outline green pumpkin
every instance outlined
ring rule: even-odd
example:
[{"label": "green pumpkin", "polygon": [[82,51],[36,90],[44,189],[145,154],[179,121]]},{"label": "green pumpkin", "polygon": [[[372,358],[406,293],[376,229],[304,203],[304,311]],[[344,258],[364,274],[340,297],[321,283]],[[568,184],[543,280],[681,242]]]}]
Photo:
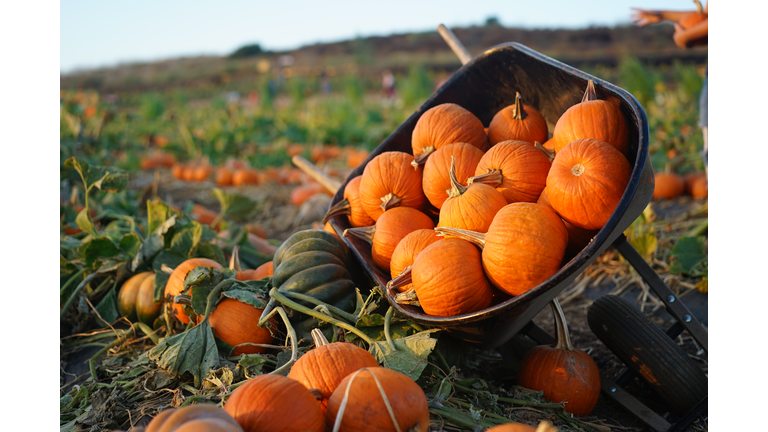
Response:
[{"label": "green pumpkin", "polygon": [[163,302],[154,302],[154,288],[155,272],[148,271],[134,275],[124,283],[119,292],[117,300],[118,308],[119,313],[132,322],[140,321],[151,326],[156,318],[160,315],[163,306]]},{"label": "green pumpkin", "polygon": [[[312,296],[324,302],[351,312],[354,308],[355,290],[356,285],[353,281],[346,267],[347,253],[346,245],[331,234],[323,230],[312,229],[297,232],[287,239],[276,251],[273,262],[274,268],[274,273],[272,277],[272,285],[280,291],[290,291]],[[316,306],[300,302],[310,307]]]}]

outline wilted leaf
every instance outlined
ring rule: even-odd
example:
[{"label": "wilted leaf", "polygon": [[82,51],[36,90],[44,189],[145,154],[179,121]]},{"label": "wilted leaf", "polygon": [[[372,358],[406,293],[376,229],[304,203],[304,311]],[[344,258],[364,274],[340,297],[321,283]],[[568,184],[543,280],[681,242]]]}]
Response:
[{"label": "wilted leaf", "polygon": [[126,187],[128,180],[128,176],[126,172],[116,167],[92,166],[83,160],[76,157],[70,157],[65,163],[65,167],[69,167],[75,169],[80,175],[84,183],[85,194],[93,187],[95,187],[105,191],[118,192]]},{"label": "wilted leaf", "polygon": [[90,217],[89,210],[84,208],[76,217],[75,221],[78,227],[84,232],[92,236],[93,237],[97,237],[98,235],[94,225]]},{"label": "wilted leaf", "polygon": [[162,339],[159,344],[148,352],[148,357],[157,363],[159,367],[179,376],[189,371],[194,377],[194,387],[200,387],[203,377],[207,375],[209,370],[218,367],[218,352],[211,327],[207,318],[195,326],[177,335]]},{"label": "wilted leaf", "polygon": [[429,355],[435,347],[437,340],[431,336],[441,330],[439,329],[429,329],[404,338],[394,339],[393,341],[397,350],[392,350],[387,341],[377,341],[372,344],[369,349],[379,363],[385,367],[392,369],[407,375],[414,380],[417,380],[428,363],[427,360]]}]

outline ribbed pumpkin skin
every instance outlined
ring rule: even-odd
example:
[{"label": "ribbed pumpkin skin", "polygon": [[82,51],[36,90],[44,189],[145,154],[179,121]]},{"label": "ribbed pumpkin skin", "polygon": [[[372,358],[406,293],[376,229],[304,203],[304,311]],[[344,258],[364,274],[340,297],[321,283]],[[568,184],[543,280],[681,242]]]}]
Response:
[{"label": "ribbed pumpkin skin", "polygon": [[349,201],[350,213],[348,217],[351,226],[356,227],[372,226],[375,222],[363,208],[360,196],[360,186],[362,178],[361,176],[357,176],[349,181],[345,187],[344,193],[344,197]]},{"label": "ribbed pumpkin skin", "polygon": [[228,413],[238,422],[245,432],[265,431],[278,432],[299,432],[303,431],[322,432],[324,427],[324,417],[319,403],[308,389],[297,381],[282,375],[264,374],[253,378],[235,390],[224,405],[224,410]]},{"label": "ribbed pumpkin skin", "polygon": [[[575,226],[564,220],[562,220],[568,232],[568,242],[565,254],[565,259],[569,259],[573,257],[586,247],[599,230],[586,230]],[[554,211],[554,209],[549,201],[546,187],[542,192],[537,203],[549,207]]]},{"label": "ribbed pumpkin skin", "polygon": [[553,402],[557,403],[567,400],[565,407],[566,411],[578,416],[584,416],[589,415],[597,403],[601,387],[599,370],[595,362],[586,352],[579,350],[570,351],[545,345],[540,345],[531,349],[523,359],[519,370],[518,384],[527,388],[544,392],[544,397]]},{"label": "ribbed pumpkin skin", "polygon": [[213,404],[194,404],[177,409],[166,409],[156,416],[146,427],[145,432],[171,432],[177,430],[185,424],[198,420],[205,419],[218,419],[228,423],[237,428],[241,426],[224,410]]},{"label": "ribbed pumpkin skin", "polygon": [[526,141],[532,144],[536,141],[543,144],[548,138],[548,129],[546,121],[540,113],[535,108],[523,104],[522,106],[527,115],[522,119],[515,119],[515,105],[512,104],[497,112],[489,124],[488,135],[491,146],[503,141],[512,140]]},{"label": "ribbed pumpkin skin", "polygon": [[503,177],[501,186],[496,187],[504,196],[507,203],[522,202],[535,202],[546,185],[546,180],[551,164],[547,156],[533,145],[524,141],[504,141],[498,143],[485,153],[475,169],[475,177],[496,169],[500,170]]},{"label": "ribbed pumpkin skin", "polygon": [[173,432],[243,432],[242,428],[238,425],[234,425],[218,418],[208,418],[204,419],[201,419],[190,421],[175,429]]},{"label": "ribbed pumpkin skin", "polygon": [[[231,298],[224,298],[216,307],[209,317],[210,324],[216,336],[233,347],[243,343],[270,344],[274,338],[269,329],[270,325],[263,327],[257,326],[263,310]],[[231,355],[262,353],[266,351],[265,347],[245,345],[236,348]]]},{"label": "ribbed pumpkin skin", "polygon": [[[220,264],[210,259],[204,258],[193,258],[183,262],[177,266],[169,277],[164,292],[164,297],[170,296],[173,297],[182,293],[184,286],[184,281],[188,272],[199,266],[217,269],[223,268]],[[174,303],[170,305],[171,309],[170,313],[186,325],[190,322],[189,317],[185,314],[183,305]]]},{"label": "ribbed pumpkin skin", "polygon": [[418,210],[407,207],[396,207],[385,212],[376,223],[376,229],[373,236],[372,249],[372,257],[374,262],[383,270],[389,270],[390,266],[391,258],[398,243],[408,234],[418,229],[434,229],[434,222],[427,215]]},{"label": "ribbed pumpkin skin", "polygon": [[400,431],[406,431],[418,425],[420,431],[427,431],[429,424],[429,412],[426,395],[416,382],[404,374],[382,367],[370,367],[349,375],[341,382],[329,400],[325,422],[327,432],[332,430],[349,382],[349,398],[341,422],[339,431],[350,432],[395,432],[395,428],[373,376],[375,374],[382,386],[391,406]]},{"label": "ribbed pumpkin skin", "polygon": [[499,425],[495,426],[488,429],[484,432],[535,432],[537,428],[526,424],[518,423],[506,423]]},{"label": "ribbed pumpkin skin", "polygon": [[414,157],[404,152],[391,151],[382,153],[373,158],[366,166],[361,176],[360,191],[361,204],[366,213],[375,221],[385,212],[381,207],[383,198],[391,193],[401,200],[398,206],[421,209],[426,201],[422,188],[422,165],[416,169],[410,164]]},{"label": "ribbed pumpkin skin", "polygon": [[465,186],[468,178],[474,175],[476,167],[483,155],[483,151],[473,145],[465,143],[453,143],[442,147],[435,151],[427,160],[423,169],[422,187],[425,195],[431,204],[439,210],[444,202],[448,197],[447,191],[451,189],[451,182],[449,176],[451,164],[451,156],[455,156],[455,172],[457,181]]},{"label": "ribbed pumpkin skin", "polygon": [[136,296],[135,307],[137,318],[140,321],[151,326],[157,317],[162,313],[164,302],[155,302],[154,298],[155,273],[143,280],[139,288]]},{"label": "ribbed pumpkin skin", "polygon": [[263,264],[255,269],[247,270],[243,270],[236,273],[236,279],[241,281],[256,280],[260,280],[273,275],[273,260]]},{"label": "ribbed pumpkin skin", "polygon": [[455,197],[450,197],[443,203],[443,207],[440,212],[438,227],[449,227],[486,233],[490,224],[497,212],[507,204],[506,200],[501,192],[485,184],[471,184],[464,193]]},{"label": "ribbed pumpkin skin", "polygon": [[494,286],[511,295],[519,295],[536,286],[557,272],[563,258],[568,239],[568,233],[561,219],[553,210],[535,203],[513,203],[506,206],[499,211],[490,226],[486,237],[481,259],[486,274]]},{"label": "ribbed pumpkin skin", "polygon": [[350,374],[365,367],[377,367],[378,363],[371,353],[351,343],[343,342],[337,342],[317,347],[302,355],[291,368],[288,377],[302,383],[307,389],[318,389],[324,398],[320,401],[324,412],[328,404],[328,400],[341,381]]},{"label": "ribbed pumpkin skin", "polygon": [[412,135],[412,147],[414,156],[419,156],[424,152],[426,147],[433,147],[437,149],[445,145],[459,142],[472,144],[485,152],[489,147],[488,138],[482,123],[475,115],[459,105],[451,103],[445,103],[431,108],[424,112],[416,123]]},{"label": "ribbed pumpkin skin", "polygon": [[588,230],[600,229],[605,224],[616,207],[628,184],[631,173],[631,168],[625,156],[609,144],[594,139],[582,139],[571,143],[555,155],[547,182],[547,188],[549,200],[553,208],[563,219],[576,226]]},{"label": "ribbed pumpkin skin", "polygon": [[[425,248],[435,242],[444,239],[443,235],[439,237],[433,229],[418,229],[406,235],[397,245],[392,255],[390,262],[390,272],[393,279],[404,271],[406,267],[411,266],[420,252]],[[399,289],[400,292],[405,291],[412,287],[412,284]]]},{"label": "ribbed pumpkin skin", "polygon": [[136,299],[142,282],[150,276],[154,276],[154,273],[149,271],[136,274],[123,283],[118,294],[118,309],[121,315],[127,318],[131,321],[135,321],[137,319],[136,308]]},{"label": "ribbed pumpkin skin", "polygon": [[483,270],[480,250],[470,242],[457,238],[447,238],[427,246],[417,257],[411,269],[413,285],[424,313],[435,316],[454,316],[484,309],[490,306],[492,301],[493,289]]},{"label": "ribbed pumpkin skin", "polygon": [[685,181],[681,176],[675,173],[655,173],[655,186],[652,199],[673,199],[682,195],[685,191]]},{"label": "ribbed pumpkin skin", "polygon": [[626,156],[629,152],[629,132],[627,123],[619,107],[614,103],[604,100],[591,100],[577,103],[564,112],[555,125],[553,132],[554,150],[559,153],[567,144],[580,139],[594,139],[609,143]]}]

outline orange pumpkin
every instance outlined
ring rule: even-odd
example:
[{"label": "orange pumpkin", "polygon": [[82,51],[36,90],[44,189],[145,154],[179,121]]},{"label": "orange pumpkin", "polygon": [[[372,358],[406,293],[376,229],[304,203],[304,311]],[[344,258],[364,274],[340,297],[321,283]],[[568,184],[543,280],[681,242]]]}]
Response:
[{"label": "orange pumpkin", "polygon": [[355,168],[363,164],[367,158],[369,154],[368,150],[360,149],[355,149],[347,146],[346,166],[349,168]]},{"label": "orange pumpkin", "polygon": [[613,146],[607,143],[592,139],[579,139],[560,150],[553,161],[546,185],[550,204],[563,219],[576,226],[588,230],[601,229],[612,214],[628,185],[631,173],[631,167],[626,157]]},{"label": "orange pumpkin", "polygon": [[236,277],[237,280],[245,281],[250,280],[260,280],[272,276],[274,271],[273,266],[273,261],[270,261],[261,265],[255,269],[249,270],[242,270],[237,272]]},{"label": "orange pumpkin", "polygon": [[541,143],[545,142],[548,137],[548,129],[546,121],[538,110],[530,106],[522,104],[520,93],[516,91],[515,103],[504,108],[495,114],[489,125],[488,132],[489,141],[491,146],[503,141],[512,140],[526,141],[532,144],[537,141]]},{"label": "orange pumpkin", "polygon": [[171,173],[174,178],[179,180],[183,180],[184,172],[185,168],[185,164],[181,163],[175,163],[171,168]]},{"label": "orange pumpkin", "polygon": [[465,143],[455,143],[443,146],[436,150],[428,159],[424,165],[422,183],[422,188],[426,197],[435,208],[440,209],[448,196],[448,192],[452,187],[449,173],[453,158],[455,158],[455,175],[458,182],[465,185],[468,178],[474,175],[477,165],[483,156],[483,152],[473,145]]},{"label": "orange pumpkin", "polygon": [[[192,210],[190,214],[191,217],[201,223],[210,226],[214,222],[218,215],[219,214],[199,204],[194,203]],[[214,228],[218,230],[220,226],[220,221]]]},{"label": "orange pumpkin", "polygon": [[232,185],[233,173],[228,167],[222,166],[217,169],[215,175],[215,181],[216,185],[221,186],[228,186]]},{"label": "orange pumpkin", "polygon": [[[337,430],[341,432],[357,432],[362,431],[373,432],[418,430],[427,432],[429,425],[429,411],[426,395],[416,382],[402,373],[384,367],[365,367],[347,376],[339,385],[330,397],[325,421],[326,431]],[[338,430],[333,426],[338,422]]]},{"label": "orange pumpkin", "polygon": [[409,207],[396,207],[382,214],[374,226],[367,227],[351,228],[344,231],[343,236],[354,235],[367,241],[372,245],[371,254],[375,264],[384,270],[389,270],[392,255],[397,245],[407,234],[418,229],[434,229],[434,223],[429,217],[420,211]]},{"label": "orange pumpkin", "polygon": [[489,148],[488,137],[481,121],[473,114],[464,108],[454,103],[445,103],[431,108],[424,112],[418,120],[413,130],[411,143],[413,154],[416,158],[414,164],[424,164],[429,155],[444,145],[460,142],[472,144],[484,152]]},{"label": "orange pumpkin", "polygon": [[685,190],[685,180],[679,175],[672,172],[655,173],[655,186],[653,194],[653,199],[673,199],[682,195]]},{"label": "orange pumpkin", "polygon": [[328,400],[341,381],[350,374],[365,367],[377,367],[378,363],[373,355],[366,350],[348,342],[339,342],[329,343],[320,330],[314,328],[311,333],[315,344],[315,348],[302,355],[291,368],[288,377],[302,383],[306,388],[319,390],[322,395],[321,406],[324,413],[326,412]]},{"label": "orange pumpkin", "polygon": [[506,423],[489,428],[484,432],[537,432],[535,431],[544,432],[556,432],[559,430],[550,423],[546,421],[540,422],[538,428],[527,424],[519,423]]},{"label": "orange pumpkin", "polygon": [[553,133],[554,146],[556,153],[561,151],[567,144],[580,139],[592,139],[605,142],[615,147],[626,157],[629,153],[629,131],[627,122],[618,105],[612,101],[598,100],[593,80],[589,80],[585,93],[581,102],[574,105],[564,112],[556,123]]},{"label": "orange pumpkin", "polygon": [[413,168],[410,164],[415,158],[405,152],[391,151],[382,153],[373,158],[366,166],[361,177],[360,189],[360,198],[363,209],[375,222],[387,210],[400,206],[421,209],[426,201],[422,188],[422,167]]},{"label": "orange pumpkin", "polygon": [[474,176],[468,180],[468,184],[484,183],[495,188],[502,193],[507,203],[522,202],[535,202],[546,185],[546,181],[551,165],[549,158],[540,150],[530,143],[523,141],[504,141],[498,143],[485,153],[477,165]]},{"label": "orange pumpkin", "polygon": [[706,176],[701,176],[703,177],[698,177],[693,180],[690,187],[690,194],[693,198],[698,199],[704,198],[708,196],[708,180]]},{"label": "orange pumpkin", "polygon": [[206,163],[194,167],[193,174],[193,180],[199,182],[207,181],[210,177],[213,170],[211,166]]},{"label": "orange pumpkin", "polygon": [[189,162],[183,166],[181,174],[181,179],[185,181],[193,181],[195,177],[195,171],[198,165],[197,163],[193,162]]},{"label": "orange pumpkin", "polygon": [[444,235],[455,236],[472,242],[482,248],[482,263],[485,273],[494,286],[511,295],[519,295],[535,287],[557,272],[563,259],[568,239],[568,233],[560,217],[553,210],[540,204],[519,202],[506,205],[497,213],[486,234],[451,228],[437,227],[436,231]]},{"label": "orange pumpkin", "polygon": [[[418,229],[406,235],[396,246],[390,261],[390,273],[392,278],[395,278],[408,268],[412,266],[416,258],[423,249],[435,242],[445,238],[437,235],[434,229]],[[412,288],[412,284],[407,286],[398,288],[401,292]]]},{"label": "orange pumpkin", "polygon": [[[223,268],[219,263],[207,258],[193,258],[185,261],[178,265],[173,271],[169,277],[164,292],[164,297],[174,297],[181,294],[184,289],[184,281],[188,272],[197,267],[207,267],[217,269]],[[184,310],[184,305],[171,302],[165,303],[171,308],[169,313],[183,323],[187,324],[191,321]]]},{"label": "orange pumpkin", "polygon": [[330,219],[339,215],[347,215],[349,222],[352,227],[363,227],[373,225],[375,222],[363,208],[360,198],[360,190],[361,176],[356,176],[347,182],[343,193],[344,198],[335,205],[329,209],[324,218],[324,223],[327,223]]},{"label": "orange pumpkin", "polygon": [[256,170],[249,168],[242,168],[234,171],[232,178],[232,186],[241,186],[246,185],[257,184],[258,180],[258,175]]},{"label": "orange pumpkin", "polygon": [[[575,256],[585,248],[599,231],[600,230],[586,230],[575,226],[564,220],[562,220],[568,232],[568,242],[565,253],[564,259],[569,260]],[[546,187],[542,192],[537,203],[549,207],[554,211],[554,209],[549,201]]]},{"label": "orange pumpkin", "polygon": [[249,345],[237,346],[241,344],[271,344],[274,338],[269,327],[275,328],[275,323],[271,323],[263,327],[257,325],[264,310],[231,298],[225,298],[217,304],[215,309],[209,316],[209,322],[214,331],[214,335],[231,346],[236,347],[232,355],[263,353],[268,349],[266,347]]},{"label": "orange pumpkin", "polygon": [[[218,424],[219,429],[206,429],[212,431],[219,430],[223,432],[236,431],[242,432],[242,429],[235,419],[224,410],[215,405],[202,403],[204,404],[193,404],[178,409],[170,408],[162,411],[147,424],[144,432],[174,432],[179,430],[187,424],[203,420],[218,420],[223,424]],[[200,422],[196,424],[200,427]],[[188,431],[193,429],[186,428]],[[199,430],[204,431],[201,427]]]},{"label": "orange pumpkin", "polygon": [[452,161],[449,173],[451,184],[448,197],[443,204],[439,216],[438,227],[451,227],[485,233],[497,212],[507,204],[502,193],[490,186],[480,183],[473,184],[468,187],[462,185],[456,180],[454,159],[451,155]]},{"label": "orange pumpkin", "polygon": [[554,346],[542,345],[532,348],[524,357],[520,365],[518,376],[518,384],[524,387],[543,392],[546,399],[558,403],[566,401],[565,410],[577,416],[585,416],[590,414],[596,405],[601,391],[600,371],[596,363],[586,352],[574,348],[569,338],[567,325],[564,314],[557,300],[555,298],[551,303],[555,319],[556,341]]},{"label": "orange pumpkin", "polygon": [[683,16],[677,23],[684,29],[689,29],[699,23],[707,19],[709,17],[698,0],[694,0],[697,7],[697,11],[688,13]]},{"label": "orange pumpkin", "polygon": [[270,374],[263,374],[250,379],[246,383],[235,389],[224,405],[224,410],[234,418],[245,431],[296,432],[302,431],[317,432],[322,432],[324,428],[324,418],[320,404],[310,391],[303,385],[297,381],[282,375]]},{"label": "orange pumpkin", "polygon": [[327,196],[327,190],[321,183],[317,182],[311,182],[307,184],[294,187],[290,195],[290,200],[293,205],[298,206],[302,204],[308,200],[312,197],[320,193],[325,193]]}]

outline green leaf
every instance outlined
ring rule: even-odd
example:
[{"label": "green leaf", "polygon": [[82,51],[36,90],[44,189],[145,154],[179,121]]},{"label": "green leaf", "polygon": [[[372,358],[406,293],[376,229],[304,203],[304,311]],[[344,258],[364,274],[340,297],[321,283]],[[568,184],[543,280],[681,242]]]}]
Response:
[{"label": "green leaf", "polygon": [[160,226],[166,222],[169,216],[170,211],[170,207],[159,199],[147,200],[147,208],[148,232],[152,233]]},{"label": "green leaf", "polygon": [[688,274],[694,276],[707,276],[707,270],[706,238],[702,236],[695,237],[680,237],[675,245],[670,252],[670,272],[677,274]]},{"label": "green leaf", "polygon": [[86,195],[93,186],[104,191],[117,192],[121,191],[127,186],[128,176],[126,172],[116,167],[110,167],[91,165],[84,161],[76,157],[71,157],[65,163],[65,167],[73,168],[79,173],[84,183],[84,188]]},{"label": "green leaf", "polygon": [[84,232],[94,237],[99,236],[92,221],[89,212],[87,208],[84,208],[76,217],[75,221],[78,227]]},{"label": "green leaf", "polygon": [[222,282],[228,279],[235,281],[236,271],[224,268],[220,269],[214,269],[206,267],[196,267],[188,272],[185,280],[183,292],[187,292],[192,298],[192,307],[195,313],[202,316],[205,313],[207,305],[207,299],[212,290]]},{"label": "green leaf", "polygon": [[163,300],[165,287],[170,276],[162,270],[162,265],[164,264],[173,269],[186,260],[186,257],[178,255],[172,252],[163,250],[155,256],[152,263],[152,267],[155,273],[154,301],[158,302]]},{"label": "green leaf", "polygon": [[201,239],[203,231],[202,225],[194,220],[182,226],[177,226],[169,246],[170,250],[180,255],[191,256]]},{"label": "green leaf", "polygon": [[143,242],[140,249],[133,259],[131,266],[131,271],[136,271],[139,267],[153,258],[158,253],[165,248],[165,235],[171,227],[175,226],[176,220],[176,216],[171,216],[171,217],[158,226]]},{"label": "green leaf", "polygon": [[263,205],[246,196],[235,193],[226,192],[218,188],[213,188],[212,193],[220,203],[222,218],[230,219],[241,222],[247,221],[260,210]]},{"label": "green leaf", "polygon": [[235,299],[243,303],[248,304],[258,309],[264,309],[267,303],[268,302],[264,299],[268,297],[268,294],[263,292],[259,293],[245,289],[233,288],[223,292],[224,296]]},{"label": "green leaf", "polygon": [[103,237],[101,238],[95,238],[88,242],[84,243],[81,246],[79,250],[86,262],[86,266],[90,267],[100,258],[108,258],[114,256],[120,252],[119,248],[109,238]]},{"label": "green leaf", "polygon": [[128,255],[128,256],[133,257],[139,250],[142,244],[142,242],[138,235],[134,233],[129,233],[124,235],[120,240],[120,249]]},{"label": "green leaf", "polygon": [[103,299],[94,307],[104,321],[97,319],[97,323],[102,327],[106,327],[117,320],[121,316],[117,307],[117,298],[116,289],[113,287]]},{"label": "green leaf", "polygon": [[436,346],[437,339],[433,338],[432,335],[442,330],[439,329],[429,329],[410,336],[392,340],[397,350],[392,350],[387,341],[377,341],[370,346],[369,350],[380,364],[385,367],[395,370],[404,374],[416,381],[428,364],[427,360],[429,355]]},{"label": "green leaf", "polygon": [[209,370],[217,368],[219,364],[218,359],[219,355],[214,336],[207,318],[195,326],[177,335],[162,339],[159,344],[148,352],[148,357],[157,363],[159,367],[179,376],[187,372],[191,373],[194,377],[194,386],[199,387]]},{"label": "green leaf", "polygon": [[251,375],[256,375],[262,373],[262,369],[266,362],[266,358],[258,355],[249,355],[243,354],[238,362],[236,366],[236,372],[238,372],[247,378]]},{"label": "green leaf", "polygon": [[201,258],[208,258],[220,263],[226,261],[224,255],[223,251],[216,245],[210,243],[200,242],[197,246],[195,253],[196,257]]}]

